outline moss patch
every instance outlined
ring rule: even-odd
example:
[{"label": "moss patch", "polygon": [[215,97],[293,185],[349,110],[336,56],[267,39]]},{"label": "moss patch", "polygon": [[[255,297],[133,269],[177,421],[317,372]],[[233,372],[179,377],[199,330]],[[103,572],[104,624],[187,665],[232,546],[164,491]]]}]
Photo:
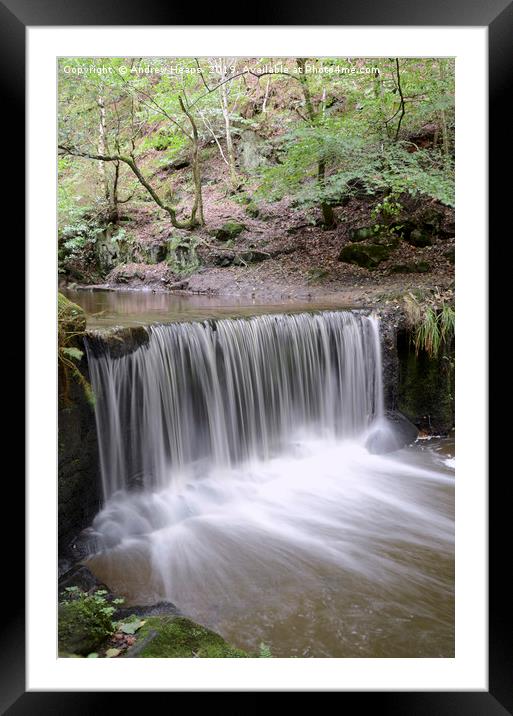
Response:
[{"label": "moss patch", "polygon": [[244,224],[236,222],[228,222],[218,229],[213,230],[211,233],[217,240],[221,241],[225,241],[234,240],[240,233],[246,229],[246,227]]},{"label": "moss patch", "polygon": [[231,646],[218,634],[184,617],[169,617],[149,617],[144,625],[137,633],[137,641],[135,646],[126,655],[146,658],[245,658],[251,656],[244,651]]},{"label": "moss patch", "polygon": [[59,292],[58,295],[58,314],[59,334],[62,332],[65,336],[70,334],[81,333],[86,329],[86,318],[84,310],[79,306],[72,302]]}]

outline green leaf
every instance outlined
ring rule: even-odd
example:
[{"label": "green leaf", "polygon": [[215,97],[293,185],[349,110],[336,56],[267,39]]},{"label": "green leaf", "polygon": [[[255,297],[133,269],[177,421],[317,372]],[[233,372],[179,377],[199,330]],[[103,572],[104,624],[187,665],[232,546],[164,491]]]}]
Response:
[{"label": "green leaf", "polygon": [[98,658],[98,653],[94,652],[93,652],[89,654],[88,653],[87,658]]},{"label": "green leaf", "polygon": [[77,348],[73,347],[64,347],[61,349],[63,353],[64,354],[74,360],[79,361],[80,361],[83,356],[83,351]]},{"label": "green leaf", "polygon": [[117,657],[121,652],[121,650],[116,648],[111,648],[106,651],[106,657],[109,658]]},{"label": "green leaf", "polygon": [[130,622],[121,624],[119,628],[122,633],[129,635],[133,635],[139,629],[144,625],[145,621],[134,621]]}]

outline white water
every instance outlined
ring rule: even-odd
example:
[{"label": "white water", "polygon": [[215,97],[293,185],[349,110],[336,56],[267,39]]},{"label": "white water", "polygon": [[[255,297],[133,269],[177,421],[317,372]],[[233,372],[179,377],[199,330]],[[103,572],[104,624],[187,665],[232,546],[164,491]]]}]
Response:
[{"label": "white water", "polygon": [[91,377],[99,398],[97,411],[106,504],[93,523],[91,537],[99,552],[89,562],[95,573],[133,603],[150,603],[165,599],[242,647],[256,649],[261,640],[271,645],[274,655],[351,656],[450,656],[453,651],[453,473],[428,453],[411,448],[387,455],[371,455],[365,446],[376,431],[389,431],[383,415],[378,323],[360,314],[331,313],[268,317],[239,321],[152,327],[149,346],[119,359],[97,349],[90,351]]}]

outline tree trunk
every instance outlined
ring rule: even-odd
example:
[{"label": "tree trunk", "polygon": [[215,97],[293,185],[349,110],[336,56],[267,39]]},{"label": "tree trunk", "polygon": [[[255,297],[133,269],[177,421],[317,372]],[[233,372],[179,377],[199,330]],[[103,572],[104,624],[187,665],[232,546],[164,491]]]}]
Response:
[{"label": "tree trunk", "polygon": [[[329,204],[325,202],[321,202],[321,211],[323,219],[323,223],[326,228],[332,228],[336,226],[336,219],[335,214],[333,208]],[[324,161],[320,161],[318,165],[318,179],[319,183],[323,188],[325,185],[325,165]]]},{"label": "tree trunk", "polygon": [[193,207],[191,211],[191,226],[204,225],[204,218],[202,194],[201,179],[201,170],[199,154],[199,140],[197,126],[193,116],[186,107],[181,96],[179,96],[179,102],[182,110],[186,115],[191,125],[192,131],[192,152],[191,163],[195,193],[195,197]]},{"label": "tree trunk", "polygon": [[[106,113],[104,99],[102,95],[98,95],[97,102],[99,109],[100,116],[98,130],[98,154],[103,155],[107,154],[105,137],[106,133]],[[103,161],[99,161],[98,165],[101,183],[103,187],[103,192],[106,200],[110,203],[110,193],[105,164]]]},{"label": "tree trunk", "polygon": [[[440,109],[440,116],[442,135],[442,151],[444,156],[448,156],[449,152],[448,139],[448,133],[445,109]],[[445,80],[445,61],[442,59],[440,59],[440,78],[443,84]]]},{"label": "tree trunk", "polygon": [[[297,64],[300,71],[299,77],[302,88],[305,101],[305,106],[308,120],[311,125],[315,126],[317,119],[317,115],[314,108],[308,83],[305,72],[306,62],[306,58],[297,58]],[[333,228],[336,224],[336,217],[333,209],[326,201],[321,201],[320,207],[325,228]],[[318,170],[317,175],[319,184],[324,190],[325,182],[326,167],[324,159],[320,159],[318,163]]]},{"label": "tree trunk", "polygon": [[227,89],[228,83],[224,81],[226,79],[227,69],[225,61],[221,57],[221,104],[225,127],[225,133],[231,187],[234,192],[237,190],[239,183],[235,162],[235,156],[231,131],[231,123],[228,104],[228,91]]},{"label": "tree trunk", "polygon": [[112,223],[117,224],[119,216],[118,203],[118,190],[119,184],[120,162],[116,161],[114,164],[114,177],[113,181],[112,190],[110,193],[110,202],[109,219]]}]

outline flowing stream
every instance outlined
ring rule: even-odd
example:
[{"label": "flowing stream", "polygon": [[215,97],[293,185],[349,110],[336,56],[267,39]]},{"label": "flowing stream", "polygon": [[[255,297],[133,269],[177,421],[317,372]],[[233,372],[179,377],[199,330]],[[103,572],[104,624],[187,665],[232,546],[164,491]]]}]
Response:
[{"label": "flowing stream", "polygon": [[379,328],[376,318],[353,311],[324,311],[148,326],[148,342],[125,355],[111,349],[112,343],[98,338],[88,343],[89,364],[95,393],[104,504],[89,530],[93,554],[87,562],[91,569],[130,604],[150,604],[164,599],[175,603],[182,612],[216,630],[234,644],[254,651],[264,641],[276,656],[353,657],[451,657],[454,652],[454,473],[450,456],[419,443],[393,451],[395,434],[384,416]]}]

